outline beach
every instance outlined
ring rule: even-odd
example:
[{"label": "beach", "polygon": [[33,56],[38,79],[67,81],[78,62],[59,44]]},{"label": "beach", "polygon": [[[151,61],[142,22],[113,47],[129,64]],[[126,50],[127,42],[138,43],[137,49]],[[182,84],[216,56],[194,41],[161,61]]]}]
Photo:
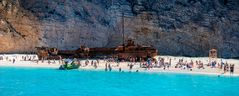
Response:
[{"label": "beach", "polygon": [[[239,60],[233,59],[225,59],[217,58],[218,63],[220,61],[226,62],[229,64],[235,64],[235,70],[233,74],[229,74],[231,73],[229,72],[224,73],[223,69],[215,68],[211,68],[210,66],[206,66],[206,65],[209,61],[209,57],[192,57],[172,56],[158,56],[154,58],[164,58],[165,62],[169,62],[170,58],[172,60],[171,65],[169,68],[144,68],[140,67],[140,62],[118,62],[120,63],[114,62],[110,62],[106,60],[104,60],[98,59],[99,63],[97,64],[97,68],[91,64],[91,62],[95,62],[98,60],[96,59],[88,59],[89,63],[90,62],[87,66],[85,64],[86,60],[84,59],[80,59],[81,66],[80,66],[79,70],[105,70],[106,63],[111,66],[112,70],[112,71],[129,72],[137,72],[156,73],[170,73],[189,74],[198,74],[209,75],[228,76],[239,76]],[[51,68],[58,69],[61,64],[62,66],[62,61],[56,60],[50,60],[38,61],[37,55],[31,54],[33,55],[19,54],[8,54],[6,55],[0,55],[1,56],[3,57],[3,60],[0,60],[0,67],[26,67],[45,68]],[[179,59],[182,59],[186,61],[190,61],[192,60],[194,62],[200,60],[205,65],[204,69],[199,69],[195,67],[189,69],[177,68],[174,67],[178,62]],[[130,69],[129,65],[133,64],[132,69]],[[12,61],[14,57],[15,61]],[[109,71],[109,70],[110,69],[106,70]]]}]

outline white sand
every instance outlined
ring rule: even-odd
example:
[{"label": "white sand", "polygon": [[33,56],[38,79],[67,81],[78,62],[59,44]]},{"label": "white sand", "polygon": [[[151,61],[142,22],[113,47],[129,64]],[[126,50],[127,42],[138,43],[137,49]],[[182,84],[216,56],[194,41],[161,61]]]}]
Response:
[{"label": "white sand", "polygon": [[[149,69],[141,68],[139,66],[139,62],[136,63],[131,71],[134,72],[137,70],[140,72],[157,73],[174,73],[193,74],[199,74],[212,75],[231,76],[228,72],[225,74],[221,74],[224,72],[220,69],[216,68],[205,67],[205,69],[201,69],[193,68],[192,71],[188,70],[184,70],[177,68],[172,68],[175,66],[179,59],[183,59],[188,61],[189,63],[192,59],[194,63],[196,60],[200,60],[205,64],[207,64],[209,59],[207,58],[209,57],[194,57],[192,58],[188,57],[184,57],[166,56],[161,56],[159,57],[165,58],[165,62],[168,62],[170,57],[172,60],[172,65],[173,67],[168,68],[170,69],[163,70],[163,68],[154,68],[147,70]],[[38,64],[35,57],[33,61],[23,61],[22,56],[26,56],[27,55],[12,54],[10,55],[0,55],[0,56],[4,56],[5,60],[0,60],[0,66],[4,66],[21,67],[36,67],[43,68],[41,67],[50,68],[60,68],[58,67],[62,64],[58,61],[55,61],[51,60],[50,62],[52,63],[48,64],[48,61],[43,61],[45,62],[39,61]],[[110,62],[107,64],[111,64],[113,72],[114,71],[118,71],[120,67],[124,72],[128,72],[130,71],[128,65],[131,62],[120,62],[119,66],[116,65],[118,64],[114,62]],[[80,67],[81,70],[104,70],[106,62],[104,60],[100,60],[100,63],[96,69],[92,66],[91,65],[91,61],[93,60],[89,60],[90,62],[90,64],[88,66]],[[235,64],[235,71],[233,75],[232,76],[239,76],[239,60],[233,59],[222,59],[223,62],[226,62],[230,64]],[[37,55],[28,55],[28,58],[32,58]],[[14,64],[12,60],[13,58],[17,58],[15,63]],[[81,60],[81,64],[85,65],[84,64],[85,60]],[[216,61],[221,62],[221,59],[220,58]],[[8,60],[6,60],[6,57],[8,56]]]}]

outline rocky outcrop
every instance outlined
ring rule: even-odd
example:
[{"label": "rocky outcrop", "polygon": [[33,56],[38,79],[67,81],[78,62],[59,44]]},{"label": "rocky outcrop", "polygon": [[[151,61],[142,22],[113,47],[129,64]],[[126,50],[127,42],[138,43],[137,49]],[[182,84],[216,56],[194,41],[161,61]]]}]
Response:
[{"label": "rocky outcrop", "polygon": [[[85,45],[91,47],[111,47],[116,46],[122,43],[122,13],[124,13],[124,22],[126,39],[133,39],[138,43],[144,45],[151,45],[159,50],[160,54],[193,56],[207,56],[209,49],[214,48],[218,49],[220,57],[239,57],[239,1],[235,0],[155,0],[1,0],[1,20],[7,23],[1,23],[0,31],[1,35],[0,44],[4,45],[0,50],[2,52],[21,52],[31,50],[35,46],[42,46],[57,47],[61,49],[76,49],[81,45]],[[2,39],[3,36],[6,39]]]},{"label": "rocky outcrop", "polygon": [[40,33],[39,30],[38,25],[40,25],[35,17],[28,12],[21,8],[20,4],[19,4],[18,0],[1,0],[0,5],[0,49],[0,53],[17,53],[30,52],[34,51],[34,47],[38,45],[39,33]]}]

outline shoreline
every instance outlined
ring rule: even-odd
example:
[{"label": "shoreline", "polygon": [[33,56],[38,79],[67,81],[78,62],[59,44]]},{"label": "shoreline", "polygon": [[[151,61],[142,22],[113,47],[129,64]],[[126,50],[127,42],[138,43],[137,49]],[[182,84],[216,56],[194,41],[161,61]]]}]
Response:
[{"label": "shoreline", "polygon": [[[239,74],[235,74],[235,73],[231,75],[230,74],[228,71],[226,74],[225,74],[213,72],[193,71],[185,70],[181,70],[173,68],[164,70],[160,68],[161,69],[157,68],[153,68],[149,70],[145,70],[145,68],[134,68],[131,70],[130,70],[126,68],[122,68],[122,70],[123,71],[119,72],[119,70],[115,68],[112,69],[112,71],[105,71],[105,69],[101,67],[96,69],[95,70],[92,66],[89,66],[85,67],[81,67],[78,69],[74,69],[74,70],[91,71],[98,71],[111,72],[128,73],[129,72],[136,73],[157,74],[179,74],[196,75],[215,76],[222,77],[220,76],[225,77],[239,77]],[[60,65],[58,64],[2,64],[1,62],[0,67],[8,67],[25,68],[43,68],[58,69]],[[138,72],[135,71],[138,70]]]},{"label": "shoreline", "polygon": [[[178,62],[179,59],[183,59],[186,61],[190,61],[192,60],[194,62],[200,60],[201,60],[203,64],[208,64],[207,63],[208,61],[208,57],[184,57],[176,56],[178,57],[172,56],[158,56],[155,58],[162,57],[160,58],[165,58],[165,62],[169,62],[169,59],[172,59],[172,64],[169,68],[168,70],[166,67],[165,71],[163,68],[150,68],[150,70],[148,70],[145,68],[141,68],[140,66],[140,62],[133,62],[135,63],[129,62],[121,62],[118,64],[115,62],[107,62],[104,60],[99,60],[99,64],[97,64],[97,69],[94,68],[90,63],[86,66],[85,64],[86,60],[80,60],[82,66],[78,69],[81,70],[90,70],[97,71],[101,70],[105,71],[105,64],[107,63],[111,65],[112,69],[112,71],[119,72],[119,68],[123,69],[122,70],[122,71],[127,72],[131,71],[132,72],[136,72],[138,69],[138,72],[145,73],[167,73],[186,74],[190,74],[195,75],[193,74],[205,75],[224,76],[226,76],[239,77],[239,60],[235,59],[226,59],[218,58],[217,61],[220,62],[220,61],[227,62],[230,64],[235,64],[235,70],[233,75],[229,75],[231,74],[228,72],[225,73],[227,74],[222,74],[223,72],[223,70],[218,68],[210,68],[210,66],[207,66],[205,65],[205,69],[199,69],[196,67],[191,68],[191,70],[187,69],[178,68],[174,68]],[[46,60],[42,62],[42,61],[37,62],[38,58],[35,56],[37,55],[26,55],[25,53],[25,56],[27,56],[30,58],[36,57],[35,59],[28,60],[28,58],[25,60],[22,59],[23,54],[14,54],[10,55],[9,53],[8,58],[9,59],[1,60],[0,61],[0,67],[18,67],[37,68],[52,68],[57,69],[60,67],[61,63],[59,60]],[[133,66],[132,70],[129,69],[129,64],[133,64]],[[89,59],[90,62],[96,62],[96,59]],[[17,58],[15,62],[12,61],[12,58]]]}]

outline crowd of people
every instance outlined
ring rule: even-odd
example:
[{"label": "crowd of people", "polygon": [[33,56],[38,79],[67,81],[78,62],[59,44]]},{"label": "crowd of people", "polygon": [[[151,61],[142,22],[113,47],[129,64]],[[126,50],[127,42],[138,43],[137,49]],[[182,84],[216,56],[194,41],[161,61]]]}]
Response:
[{"label": "crowd of people", "polygon": [[[232,74],[234,73],[235,69],[235,65],[222,62],[218,63],[215,61],[210,62],[206,63],[200,60],[193,61],[193,60],[188,61],[183,59],[178,59],[178,61],[176,63],[172,64],[173,59],[175,61],[177,60],[174,58],[162,58],[160,57],[156,59],[150,58],[149,58],[146,60],[137,61],[136,59],[129,59],[129,61],[119,61],[119,59],[115,58],[111,58],[103,59],[104,62],[105,60],[105,71],[111,71],[112,69],[117,67],[120,72],[122,71],[122,68],[120,67],[119,66],[121,62],[128,62],[127,66],[128,66],[130,72],[132,70],[135,65],[137,65],[141,68],[145,68],[145,70],[149,70],[152,68],[162,68],[163,70],[167,70],[171,68],[193,71],[194,69],[198,69],[203,70],[206,68],[210,68],[213,69],[217,68],[224,71],[222,72],[225,73],[229,72]],[[90,60],[86,59],[84,64],[81,64],[80,63],[81,67],[92,66],[96,69],[99,64],[99,59],[95,60]],[[136,70],[137,72],[139,71],[137,70]],[[81,62],[80,60],[79,62]],[[117,65],[114,65],[115,64]]]},{"label": "crowd of people", "polygon": [[192,60],[191,59],[189,63],[188,61],[183,59],[179,59],[177,63],[176,62],[175,66],[172,66],[172,59],[170,58],[166,58],[168,59],[166,63],[165,58],[163,58],[159,57],[158,59],[154,59],[150,58],[145,62],[143,62],[141,67],[144,68],[149,68],[147,69],[154,68],[159,68],[168,69],[172,67],[173,68],[178,68],[184,70],[188,70],[192,71],[194,67],[195,68],[200,69],[205,69],[205,67],[212,68],[217,68],[223,70],[223,73],[230,72],[232,75],[234,72],[235,68],[235,64],[229,64],[226,62],[225,64],[221,59],[221,62],[220,63],[215,60],[216,61],[207,62],[209,63],[204,63],[200,60],[196,60],[195,62]]},{"label": "crowd of people", "polygon": [[[227,62],[223,62],[223,60],[222,59],[219,63],[217,60],[213,61],[209,61],[206,63],[200,60],[186,60],[182,58],[177,60],[176,58],[165,58],[160,57],[156,58],[149,58],[145,60],[138,58],[140,59],[133,58],[129,58],[129,60],[128,61],[124,60],[120,60],[117,58],[104,58],[103,61],[105,61],[105,71],[110,71],[115,67],[117,67],[119,71],[122,71],[122,68],[120,67],[119,66],[121,62],[128,62],[128,65],[127,65],[130,71],[132,70],[135,65],[137,65],[141,68],[146,68],[144,69],[149,70],[152,68],[162,68],[163,70],[167,70],[171,68],[174,68],[184,70],[189,70],[191,71],[195,69],[200,69],[202,70],[206,68],[217,68],[223,71],[223,73],[227,73],[228,72],[231,74],[233,74],[235,70],[235,64],[230,64]],[[36,55],[22,55],[18,56],[10,55],[0,55],[0,61],[8,61],[14,63],[17,61],[35,61],[38,65],[39,61]],[[74,59],[80,67],[92,66],[96,69],[97,69],[100,63],[100,59],[96,59],[92,60],[86,59],[84,60]],[[57,60],[42,60],[42,64],[43,63],[46,61],[47,61],[48,64],[55,64]],[[59,64],[64,64],[63,59],[59,59]],[[81,62],[84,61],[83,63]]]},{"label": "crowd of people", "polygon": [[36,55],[0,55],[0,61],[5,61],[15,63],[17,61],[31,61],[38,60],[38,59]]}]

